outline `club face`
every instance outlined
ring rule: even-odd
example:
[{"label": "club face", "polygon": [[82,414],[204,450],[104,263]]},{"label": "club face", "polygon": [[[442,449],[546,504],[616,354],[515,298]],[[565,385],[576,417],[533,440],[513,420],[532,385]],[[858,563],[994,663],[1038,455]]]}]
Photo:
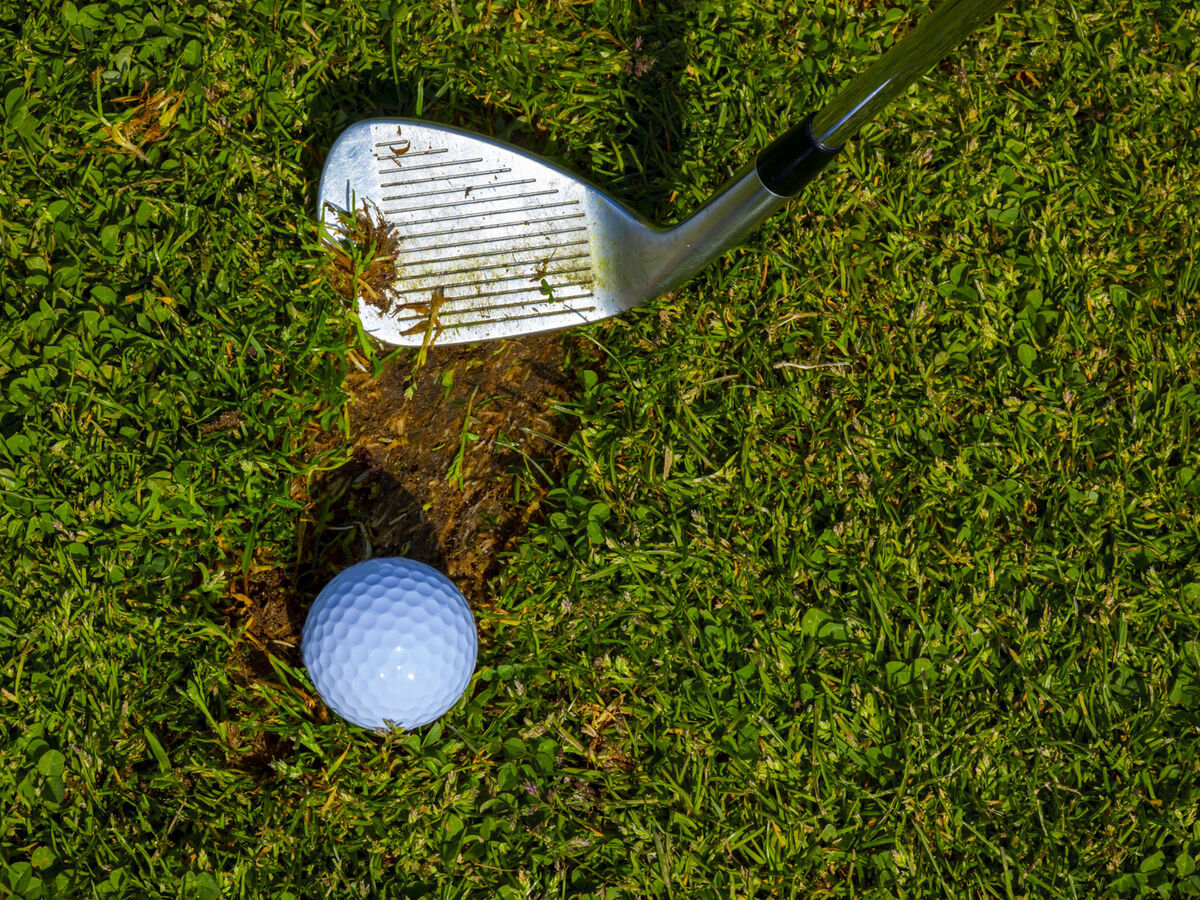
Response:
[{"label": "club face", "polygon": [[637,280],[638,260],[665,233],[645,223],[596,188],[552,164],[509,145],[444,126],[403,119],[374,119],[357,123],[342,134],[331,149],[322,174],[319,193],[319,217],[329,239],[343,237],[338,212],[352,213],[363,208],[382,215],[397,237],[396,282],[383,300],[359,298],[359,314],[365,332],[389,344],[419,346],[431,339],[440,344],[471,342],[561,329],[610,317],[650,299]]}]

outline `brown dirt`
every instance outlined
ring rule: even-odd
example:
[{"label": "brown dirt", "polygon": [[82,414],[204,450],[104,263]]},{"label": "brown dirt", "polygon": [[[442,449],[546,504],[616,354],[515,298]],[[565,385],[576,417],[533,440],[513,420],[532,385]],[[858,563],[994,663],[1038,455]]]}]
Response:
[{"label": "brown dirt", "polygon": [[[502,555],[537,515],[543,495],[562,467],[561,446],[573,430],[569,419],[555,411],[556,403],[569,399],[577,383],[569,356],[588,352],[567,333],[458,347],[437,347],[437,293],[428,303],[427,344],[417,354],[401,354],[375,377],[364,359],[350,355],[360,368],[347,377],[349,432],[317,432],[312,442],[313,459],[349,444],[349,462],[293,486],[293,496],[306,502],[297,525],[297,557],[291,565],[258,565],[233,588],[227,612],[232,630],[243,636],[232,653],[230,676],[242,685],[275,679],[271,657],[300,666],[300,636],[307,611],[322,586],[339,570],[368,558],[396,555],[421,560],[450,575],[476,611],[493,602],[487,583],[500,570]],[[358,291],[386,312],[391,304],[386,288],[394,278],[395,234],[380,215],[365,207],[342,220],[349,236],[347,244],[332,248],[325,275],[349,303]],[[227,733],[231,762],[261,779],[273,778],[273,760],[291,754],[287,741],[251,722],[257,717],[247,709],[246,729],[236,724]],[[314,696],[303,699],[318,722],[331,714]],[[239,425],[223,416],[212,430]]]},{"label": "brown dirt", "polygon": [[[246,628],[235,655],[234,678],[243,683],[274,676],[267,654],[300,666],[299,638],[307,610],[322,585],[340,569],[367,558],[394,555],[419,559],[447,573],[477,610],[493,602],[487,583],[500,570],[503,555],[536,516],[549,479],[555,479],[564,461],[559,446],[569,438],[573,425],[553,407],[571,396],[577,382],[569,367],[568,352],[581,352],[566,334],[509,340],[465,347],[431,347],[425,364],[413,372],[411,355],[387,365],[378,378],[358,370],[347,377],[349,434],[323,432],[315,436],[314,453],[350,444],[350,462],[295,486],[296,494],[306,499],[306,509],[298,524],[299,558],[290,565],[266,567],[235,584],[227,612],[234,628]],[[242,761],[255,770],[279,749],[255,746]],[[324,707],[314,702],[313,713],[321,719]]]},{"label": "brown dirt", "polygon": [[390,366],[376,379],[363,372],[349,376],[352,461],[309,487],[313,501],[307,523],[319,532],[338,527],[355,530],[348,548],[355,561],[373,556],[404,555],[426,562],[445,571],[474,604],[487,602],[486,581],[499,570],[498,557],[536,514],[546,485],[517,499],[513,492],[517,474],[526,460],[534,460],[551,477],[560,465],[558,444],[568,439],[572,425],[553,409],[556,403],[569,398],[577,380],[564,370],[567,352],[562,336],[534,337],[465,347],[431,348],[426,364],[412,374],[408,363]]}]

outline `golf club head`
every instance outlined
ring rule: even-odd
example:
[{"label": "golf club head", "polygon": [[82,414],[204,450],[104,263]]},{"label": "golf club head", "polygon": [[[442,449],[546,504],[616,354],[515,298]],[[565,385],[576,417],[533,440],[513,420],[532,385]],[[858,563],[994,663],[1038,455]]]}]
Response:
[{"label": "golf club head", "polygon": [[384,299],[358,297],[360,319],[366,333],[389,344],[413,346],[472,342],[554,330],[593,322],[624,312],[679,284],[784,201],[764,188],[750,167],[687,221],[673,228],[654,227],[594,186],[555,165],[512,146],[451,127],[404,119],[369,119],[349,127],[332,145],[320,179],[318,215],[328,240],[346,238],[344,223],[364,208],[383,217],[397,239],[394,283]]}]

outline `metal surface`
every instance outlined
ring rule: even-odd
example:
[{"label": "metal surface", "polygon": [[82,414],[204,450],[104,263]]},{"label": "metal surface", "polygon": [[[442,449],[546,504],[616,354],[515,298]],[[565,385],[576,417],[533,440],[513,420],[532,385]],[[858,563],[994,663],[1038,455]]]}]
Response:
[{"label": "metal surface", "polygon": [[867,122],[963,40],[965,36],[988,20],[1012,0],[949,0],[924,19],[896,45],[888,51],[862,75],[856,78],[830,103],[815,115],[812,132],[822,144],[833,147],[840,146]]},{"label": "metal surface", "polygon": [[360,299],[359,312],[365,332],[390,344],[420,346],[430,335],[440,344],[461,343],[558,329],[614,316],[679,285],[781,206],[784,201],[763,187],[752,166],[735,178],[691,217],[671,229],[651,225],[594,187],[554,165],[511,146],[449,127],[402,119],[375,119],[357,123],[338,137],[327,158],[319,189],[319,215],[331,239],[341,236],[337,210],[377,209],[398,234],[397,279],[383,308]]}]

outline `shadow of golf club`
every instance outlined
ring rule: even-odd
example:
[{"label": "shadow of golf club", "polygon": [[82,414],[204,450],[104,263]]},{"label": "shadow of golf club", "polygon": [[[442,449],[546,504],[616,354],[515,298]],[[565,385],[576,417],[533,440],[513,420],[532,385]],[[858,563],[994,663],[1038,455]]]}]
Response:
[{"label": "shadow of golf club", "polygon": [[[675,192],[681,172],[679,150],[687,142],[690,125],[686,110],[688,95],[686,25],[695,18],[695,2],[679,4],[644,3],[636,22],[602,31],[584,31],[580,53],[620,51],[625,58],[621,71],[611,77],[622,83],[612,94],[623,99],[624,108],[601,111],[596,117],[606,132],[586,144],[562,138],[560,130],[539,128],[515,108],[482,99],[469,78],[439,81],[435,91],[420,71],[398,81],[374,70],[326,82],[314,92],[307,123],[314,155],[310,196],[315,196],[323,157],[338,135],[354,122],[373,117],[413,117],[439,124],[451,125],[508,142],[559,164],[598,185],[635,210],[652,219],[679,217],[668,201]],[[598,171],[591,166],[596,141],[629,149],[615,174]],[[402,49],[419,43],[424,35],[406,33],[411,24],[380,22],[380,29]],[[510,86],[482,79],[498,92]],[[538,65],[536,54],[530,54],[532,78]],[[481,63],[472,56],[471,65],[477,68]]]}]

